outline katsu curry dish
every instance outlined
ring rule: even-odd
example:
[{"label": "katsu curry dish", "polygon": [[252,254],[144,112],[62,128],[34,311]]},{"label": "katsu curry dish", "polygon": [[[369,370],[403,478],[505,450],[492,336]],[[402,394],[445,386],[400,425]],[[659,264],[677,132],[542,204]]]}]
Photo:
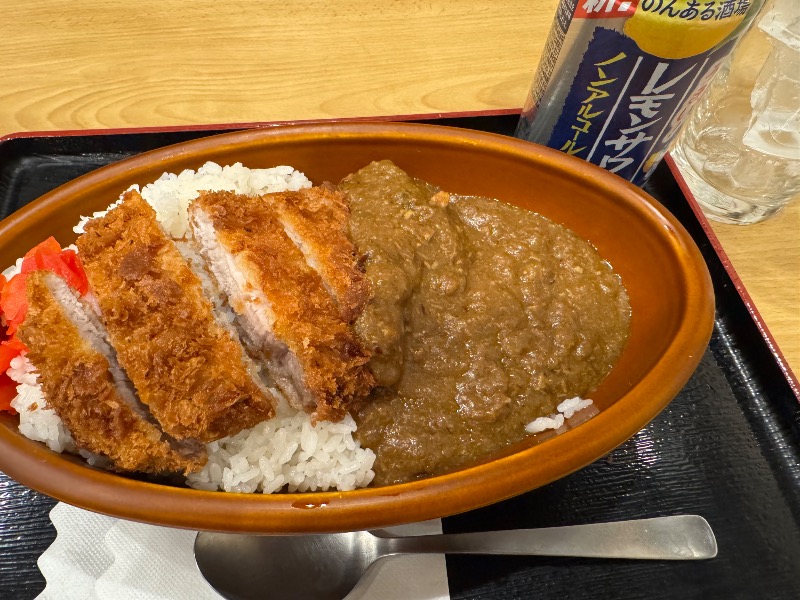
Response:
[{"label": "katsu curry dish", "polygon": [[95,468],[177,482],[199,490],[247,493],[305,492],[389,485],[435,476],[479,464],[516,443],[547,430],[563,431],[576,412],[588,419],[596,410],[589,398],[626,346],[632,312],[622,280],[589,242],[542,216],[492,198],[456,195],[418,179],[386,160],[370,164],[336,182],[312,182],[289,166],[261,169],[210,164],[127,190],[106,210],[80,220],[75,245],[65,248],[49,237],[0,275],[0,409],[19,416],[19,432],[55,451],[79,455]]}]

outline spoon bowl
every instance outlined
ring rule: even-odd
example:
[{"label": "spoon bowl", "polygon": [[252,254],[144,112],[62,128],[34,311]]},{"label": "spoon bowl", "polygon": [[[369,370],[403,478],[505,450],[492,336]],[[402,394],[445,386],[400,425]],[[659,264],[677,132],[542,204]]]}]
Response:
[{"label": "spoon bowl", "polygon": [[284,536],[256,536],[205,532],[198,534],[194,547],[196,561],[204,577],[215,590],[229,600],[265,597],[265,590],[270,590],[268,598],[312,598],[320,600],[341,600],[353,589],[370,566],[379,558],[378,549],[380,538],[364,531],[333,534]]},{"label": "spoon bowl", "polygon": [[390,536],[383,532],[353,532],[315,535],[265,536],[204,532],[198,534],[194,547],[196,561],[204,579],[227,600],[254,600],[266,597],[276,600],[307,598],[322,600],[342,600],[352,591],[367,571],[377,560],[394,555],[422,553],[498,554],[659,560],[696,560],[712,558],[717,554],[716,540],[707,521],[697,514],[552,528],[402,537]]}]

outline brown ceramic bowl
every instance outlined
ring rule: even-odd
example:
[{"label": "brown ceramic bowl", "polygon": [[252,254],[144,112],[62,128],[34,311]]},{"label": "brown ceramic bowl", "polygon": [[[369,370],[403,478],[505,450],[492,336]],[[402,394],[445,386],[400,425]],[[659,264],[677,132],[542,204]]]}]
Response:
[{"label": "brown ceramic bowl", "polygon": [[589,240],[620,274],[629,294],[633,312],[630,340],[616,367],[591,395],[600,413],[560,435],[520,443],[500,458],[454,473],[406,484],[348,492],[260,495],[226,494],[159,485],[92,469],[76,458],[51,452],[43,444],[27,440],[17,430],[17,417],[0,416],[0,469],[21,483],[70,504],[117,517],[175,527],[240,532],[314,532],[374,528],[444,516],[480,507],[547,484],[592,462],[628,439],[658,414],[685,384],[700,360],[711,334],[714,307],[711,280],[701,255],[686,231],[663,207],[639,189],[594,166],[552,150],[510,138],[478,132],[411,124],[331,123],[258,129],[216,136],[150,152],[100,169],[54,190],[0,223],[0,264],[4,267],[51,234],[65,246],[76,238],[71,229],[81,216],[104,208],[133,183],[144,185],[163,173],[199,167],[207,161],[263,168],[287,163],[304,172],[315,183],[338,180],[374,160],[389,158],[413,175],[457,193],[490,196],[541,213]]}]

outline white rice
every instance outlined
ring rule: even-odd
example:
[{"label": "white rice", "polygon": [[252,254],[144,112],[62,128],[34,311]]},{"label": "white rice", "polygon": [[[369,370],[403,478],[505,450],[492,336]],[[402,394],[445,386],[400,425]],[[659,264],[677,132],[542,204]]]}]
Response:
[{"label": "white rice", "polygon": [[19,431],[25,436],[33,440],[43,442],[52,450],[56,452],[75,452],[76,448],[72,436],[55,411],[48,407],[43,395],[41,385],[37,383],[38,375],[29,360],[24,355],[13,358],[10,367],[6,372],[11,379],[19,384],[17,388],[17,396],[11,401],[11,405],[19,414]]},{"label": "white rice", "polygon": [[[179,174],[165,173],[155,182],[145,185],[141,192],[142,197],[153,207],[164,230],[175,239],[185,238],[188,230],[188,206],[198,195],[200,191],[230,191],[252,196],[281,191],[295,191],[312,185],[305,175],[289,166],[280,166],[268,169],[250,169],[239,163],[224,167],[212,162],[208,162],[196,171],[186,169]],[[105,211],[95,213],[90,217],[82,217],[79,224],[73,229],[78,234],[83,233],[83,226],[91,219],[103,216],[118,203],[114,203]]]},{"label": "white rice", "polygon": [[562,401],[557,407],[557,413],[549,416],[540,417],[529,423],[525,427],[526,432],[533,434],[551,429],[556,430],[560,429],[564,424],[566,419],[570,418],[577,412],[589,407],[593,404],[592,400],[575,397]]},{"label": "white rice", "polygon": [[[289,491],[350,490],[368,485],[372,481],[375,456],[372,450],[361,447],[353,437],[356,425],[350,416],[339,423],[319,422],[313,427],[308,414],[290,408],[281,398],[277,416],[250,429],[207,445],[209,460],[202,470],[189,476],[187,484],[196,489],[271,493],[285,489]],[[153,207],[165,232],[177,241],[184,239],[188,232],[187,207],[200,191],[230,191],[250,195],[299,189],[311,186],[311,182],[301,173],[288,166],[281,166],[270,169],[249,169],[239,164],[222,167],[210,161],[195,172],[188,169],[177,175],[167,173],[141,190],[142,197]],[[8,373],[19,385],[12,405],[20,414],[20,430],[26,437],[44,442],[54,451],[76,452],[71,435],[59,417],[47,406],[33,366],[24,355],[14,359]],[[230,309],[213,297],[218,318],[231,323]],[[88,221],[105,215],[118,201],[105,210],[83,218],[74,229],[79,235]],[[4,273],[9,278],[20,271],[21,259]],[[185,255],[191,255],[184,243],[178,246]],[[211,283],[201,277],[205,288]]]},{"label": "white rice", "polygon": [[273,493],[284,487],[290,492],[323,491],[331,489],[350,490],[368,485],[374,475],[372,468],[376,456],[371,450],[362,448],[351,436],[356,429],[355,421],[349,415],[340,423],[320,422],[313,426],[306,413],[293,411],[293,415],[276,418],[233,436],[208,444],[209,460],[202,470],[189,476],[188,483],[191,487],[210,490],[219,489],[229,492],[255,492]]}]

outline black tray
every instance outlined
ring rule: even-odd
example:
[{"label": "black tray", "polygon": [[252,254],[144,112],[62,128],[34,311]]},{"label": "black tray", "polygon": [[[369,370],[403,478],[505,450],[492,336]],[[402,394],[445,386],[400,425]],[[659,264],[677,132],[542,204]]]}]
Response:
[{"label": "black tray", "polygon": [[[446,532],[553,526],[697,512],[707,518],[716,533],[720,552],[715,560],[699,562],[661,562],[511,557],[446,557],[451,597],[495,599],[528,598],[586,599],[719,598],[800,598],[800,407],[778,357],[774,356],[686,198],[664,162],[645,189],[669,208],[691,233],[703,253],[714,281],[717,312],[713,337],[697,371],[674,401],[645,429],[601,460],[553,484],[489,507],[442,520]],[[58,185],[96,168],[140,152],[222,131],[224,127],[214,129],[18,137],[0,140],[0,219]],[[0,598],[23,600],[34,598],[45,586],[35,561],[56,536],[47,514],[56,501],[26,488],[0,473]],[[435,123],[511,134],[519,117],[509,114],[435,119]]]}]

